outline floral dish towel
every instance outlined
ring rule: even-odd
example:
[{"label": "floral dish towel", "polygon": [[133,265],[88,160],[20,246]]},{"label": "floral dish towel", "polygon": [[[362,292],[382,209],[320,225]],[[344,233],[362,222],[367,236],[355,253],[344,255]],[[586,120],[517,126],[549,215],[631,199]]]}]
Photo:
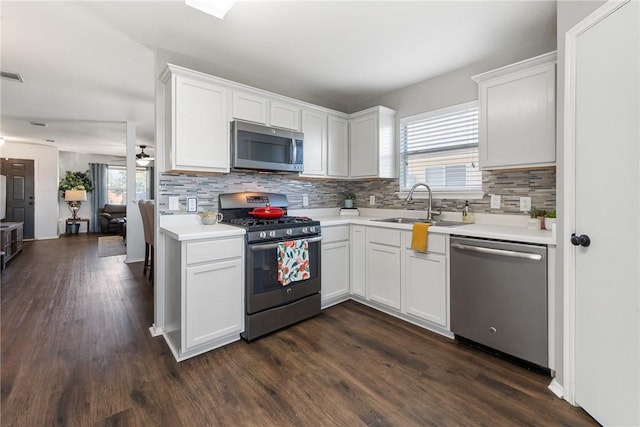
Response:
[{"label": "floral dish towel", "polygon": [[278,271],[278,281],[284,286],[288,285],[293,282],[304,280],[310,278],[309,265],[308,242],[305,240],[298,240],[294,241],[287,241],[279,243],[277,249]]}]

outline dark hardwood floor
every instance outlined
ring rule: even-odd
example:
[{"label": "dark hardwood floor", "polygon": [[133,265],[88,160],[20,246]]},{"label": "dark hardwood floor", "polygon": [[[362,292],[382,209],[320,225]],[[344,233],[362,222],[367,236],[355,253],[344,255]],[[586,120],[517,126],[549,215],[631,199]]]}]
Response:
[{"label": "dark hardwood floor", "polygon": [[97,236],[80,235],[52,240],[25,243],[24,252],[12,260],[2,274],[1,297],[1,426],[203,426],[207,425],[350,426],[368,425],[501,426],[578,426],[597,425],[588,415],[554,396],[547,388],[550,379],[378,312],[352,301],[326,310],[322,315],[249,344],[241,341],[178,364],[161,337],[152,338],[148,330],[153,318],[153,288],[142,274],[142,263],[126,265],[123,256],[97,257]]}]

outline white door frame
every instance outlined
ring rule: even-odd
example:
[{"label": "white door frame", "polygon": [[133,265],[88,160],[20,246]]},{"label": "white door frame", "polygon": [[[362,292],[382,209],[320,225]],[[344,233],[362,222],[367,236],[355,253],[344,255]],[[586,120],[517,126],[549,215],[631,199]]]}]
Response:
[{"label": "white door frame", "polygon": [[[564,148],[564,222],[564,235],[560,238],[565,238],[575,230],[576,219],[575,214],[575,179],[576,169],[575,165],[576,143],[576,49],[578,37],[590,28],[631,0],[610,0],[569,30],[565,36],[565,59]],[[576,247],[565,243],[569,240],[565,240],[563,255],[564,272],[563,277],[564,290],[563,294],[564,306],[564,312],[563,329],[564,333],[563,346],[563,385],[564,399],[575,406],[575,373],[576,327],[575,323],[576,313],[575,301],[576,297],[575,263]]]}]

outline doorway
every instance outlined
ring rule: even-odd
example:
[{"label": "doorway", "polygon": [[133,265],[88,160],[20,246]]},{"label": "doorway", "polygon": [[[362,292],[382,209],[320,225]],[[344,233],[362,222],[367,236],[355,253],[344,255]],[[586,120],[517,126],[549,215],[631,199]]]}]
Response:
[{"label": "doorway", "polygon": [[34,222],[35,214],[34,171],[34,161],[23,159],[1,159],[0,172],[6,176],[7,189],[6,190],[6,221],[11,222],[23,222],[23,239],[34,239],[35,235],[35,226]]}]

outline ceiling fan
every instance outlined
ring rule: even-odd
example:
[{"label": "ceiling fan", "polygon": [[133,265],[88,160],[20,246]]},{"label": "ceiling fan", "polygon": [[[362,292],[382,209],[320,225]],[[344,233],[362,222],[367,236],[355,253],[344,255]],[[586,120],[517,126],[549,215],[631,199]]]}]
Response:
[{"label": "ceiling fan", "polygon": [[144,167],[149,166],[150,162],[154,160],[154,158],[149,155],[150,154],[145,153],[144,149],[147,148],[147,145],[140,145],[138,146],[142,149],[140,153],[136,154],[136,164],[139,166]]}]

